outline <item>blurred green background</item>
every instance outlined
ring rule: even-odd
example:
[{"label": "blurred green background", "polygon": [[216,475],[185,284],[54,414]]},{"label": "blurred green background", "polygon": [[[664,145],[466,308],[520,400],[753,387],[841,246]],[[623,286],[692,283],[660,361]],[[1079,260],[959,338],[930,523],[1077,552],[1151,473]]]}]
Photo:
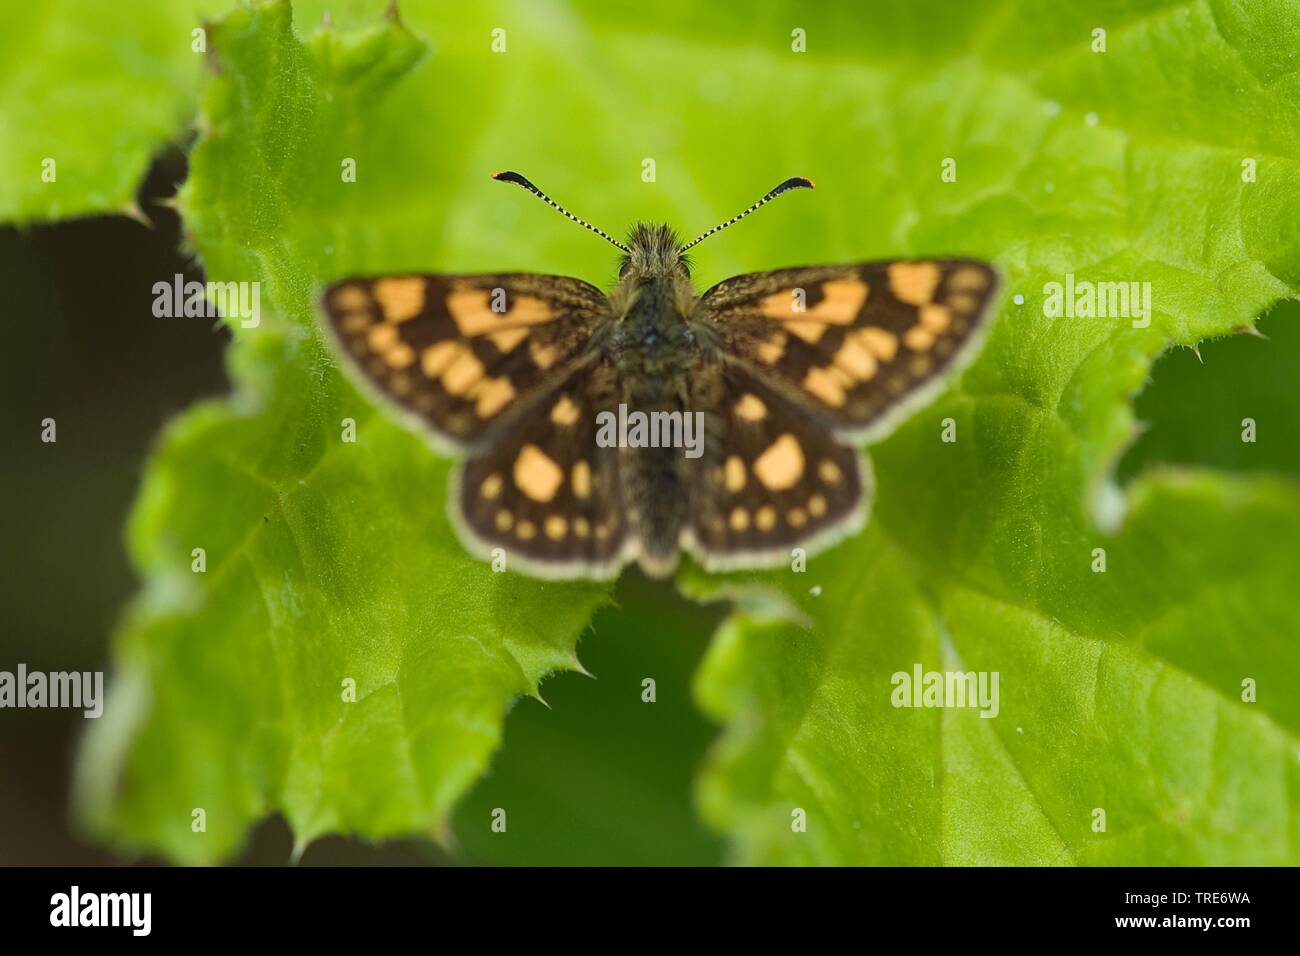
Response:
[{"label": "blurred green background", "polygon": [[[222,359],[229,335],[205,320],[153,318],[151,283],[176,272],[202,276],[181,254],[180,223],[158,203],[185,177],[184,158],[174,150],[159,157],[137,202],[154,226],[117,216],[0,232],[3,425],[4,550],[0,560],[5,625],[0,630],[0,668],[22,661],[36,670],[107,669],[107,637],[137,585],[125,561],[122,528],[153,441],[164,421],[199,398],[226,393]],[[455,814],[459,847],[407,842],[375,848],[333,837],[310,846],[301,862],[662,863],[717,863],[727,858],[723,841],[702,827],[690,801],[695,768],[717,731],[690,704],[690,677],[724,608],[687,604],[667,585],[630,573],[619,584],[616,607],[599,612],[579,653],[595,680],[568,673],[542,686],[549,710],[533,699],[519,700],[508,717],[503,749]],[[482,171],[523,155],[522,169],[605,228],[621,229],[601,207],[699,211],[682,229],[702,229],[738,202],[786,175],[819,171],[787,164],[814,142],[841,149],[857,146],[856,134],[809,122],[801,96],[816,100],[817,116],[853,106],[859,94],[822,88],[814,75],[773,102],[745,103],[738,112],[716,107],[738,89],[735,77],[711,65],[717,48],[733,44],[734,19],[719,9],[674,4],[643,30],[643,5],[620,2],[602,7],[603,22],[621,24],[597,43],[604,62],[561,65],[593,83],[592,101],[577,106],[550,138],[515,143],[509,121],[480,131],[488,121],[466,110],[462,131],[472,135],[475,156],[398,157],[407,171],[442,162],[488,191]],[[1148,428],[1119,466],[1124,480],[1155,461],[1300,473],[1300,447],[1275,440],[1248,447],[1236,439],[1242,417],[1256,417],[1274,434],[1297,434],[1296,363],[1300,356],[1300,307],[1292,301],[1259,323],[1265,338],[1239,336],[1164,355],[1135,407]],[[65,711],[15,711],[0,724],[0,864],[109,862],[112,858],[84,841],[69,822],[68,785],[75,744],[87,722]],[[480,267],[491,246],[514,268],[535,260],[533,246],[543,242],[564,263],[607,263],[606,250],[520,194],[472,213],[488,220],[469,228],[465,204],[448,223],[409,225],[409,234],[447,245],[449,235],[476,234],[481,248],[457,247],[444,267]],[[579,133],[596,109],[617,114],[623,130],[640,126],[634,110],[661,97],[656,74],[620,68],[620,55],[634,42],[646,62],[671,34],[695,37],[690,63],[660,62],[694,76],[695,104],[710,117],[714,142],[694,146],[671,111],[657,111],[641,143],[607,142],[591,156]],[[816,259],[846,230],[847,202],[772,209],[768,225],[711,250],[708,268],[716,273],[781,264],[795,224],[812,222],[809,255]],[[851,48],[836,24],[860,12],[818,12],[815,35],[834,63],[881,59],[898,22],[865,32],[865,48]],[[996,25],[1005,62],[1030,64],[1054,22],[1048,4],[1033,15],[1035,30]],[[689,174],[655,193],[626,188],[644,151],[681,158]],[[280,864],[291,858],[291,835],[279,820],[259,826],[240,862]],[[756,154],[776,142],[776,154],[744,188],[713,156]],[[871,227],[907,218],[886,204],[863,223],[862,249],[891,250],[896,237]],[[972,150],[968,170],[1007,168],[1019,144],[994,143]],[[584,21],[547,6],[545,40],[560,51]],[[959,59],[966,28],[951,24],[933,43],[914,36],[913,47]],[[748,25],[754,34],[788,35],[788,17],[760,5]],[[634,99],[617,110],[601,99],[600,70],[609,68]],[[492,808],[507,802],[517,827],[496,836],[484,825]],[[373,18],[375,2],[332,3],[337,17]],[[657,679],[658,703],[641,705],[637,691],[647,675]],[[40,443],[40,420],[58,419],[59,443]],[[555,230],[542,239],[519,236],[521,221]],[[318,22],[320,3],[299,4],[303,25]],[[508,110],[500,87],[471,91]],[[731,53],[747,69],[764,60],[741,49]],[[774,132],[760,121],[771,114],[790,120]],[[953,4],[950,16],[965,23],[976,14]],[[583,161],[564,165],[564,151],[584,150]],[[409,217],[428,216],[428,207],[412,201]]]}]

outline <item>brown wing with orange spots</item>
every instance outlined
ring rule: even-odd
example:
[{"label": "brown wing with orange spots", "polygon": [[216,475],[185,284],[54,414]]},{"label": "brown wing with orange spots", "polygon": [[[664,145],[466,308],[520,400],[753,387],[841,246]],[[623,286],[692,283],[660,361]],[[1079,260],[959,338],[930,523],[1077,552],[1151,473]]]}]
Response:
[{"label": "brown wing with orange spots", "polygon": [[607,298],[597,288],[578,279],[531,274],[492,275],[409,275],[346,279],[328,287],[323,296],[323,309],[345,359],[366,382],[426,425],[433,435],[459,447],[474,446],[493,427],[507,422],[569,374],[583,358],[593,334],[610,310]]},{"label": "brown wing with orange spots", "polygon": [[902,413],[924,402],[941,385],[948,373],[972,357],[990,313],[998,276],[988,264],[971,260],[892,261],[788,269],[738,276],[716,285],[701,297],[698,320],[714,325],[729,362],[740,363],[844,437],[864,438],[885,431]]},{"label": "brown wing with orange spots", "polygon": [[597,414],[616,409],[620,389],[617,370],[607,362],[590,362],[538,402],[534,413],[517,422],[511,431],[459,467],[453,498],[458,529],[470,548],[487,557],[493,548],[503,549],[507,568],[518,567],[542,577],[611,577],[630,558],[633,552],[618,472],[618,448],[600,446],[597,441]]},{"label": "brown wing with orange spots", "polygon": [[873,494],[868,463],[855,450],[837,442],[829,430],[767,383],[736,364],[723,370],[722,399],[714,402],[713,429],[705,448],[713,450],[695,482],[691,506],[692,522],[684,544],[709,570],[768,566],[798,545],[814,552],[863,527]]}]

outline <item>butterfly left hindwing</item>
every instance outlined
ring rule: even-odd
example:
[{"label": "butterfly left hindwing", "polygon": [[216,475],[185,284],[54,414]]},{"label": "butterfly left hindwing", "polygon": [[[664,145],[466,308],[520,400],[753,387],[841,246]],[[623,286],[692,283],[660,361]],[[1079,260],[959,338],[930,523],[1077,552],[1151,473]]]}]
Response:
[{"label": "butterfly left hindwing", "polygon": [[322,303],[344,359],[352,364],[364,380],[425,425],[434,436],[458,448],[475,445],[498,423],[528,407],[539,395],[572,372],[599,321],[608,314],[610,304],[602,292],[584,281],[565,277],[528,274],[472,275],[417,274],[348,279],[329,286]]},{"label": "butterfly left hindwing", "polygon": [[582,368],[537,403],[533,413],[519,419],[511,429],[459,467],[453,487],[453,513],[464,536],[485,556],[498,547],[521,566],[546,577],[605,576],[615,573],[635,548],[634,529],[629,525],[625,495],[618,471],[618,448],[601,446],[596,439],[598,413],[609,410],[618,400],[619,386],[617,371],[608,362],[594,362]]}]

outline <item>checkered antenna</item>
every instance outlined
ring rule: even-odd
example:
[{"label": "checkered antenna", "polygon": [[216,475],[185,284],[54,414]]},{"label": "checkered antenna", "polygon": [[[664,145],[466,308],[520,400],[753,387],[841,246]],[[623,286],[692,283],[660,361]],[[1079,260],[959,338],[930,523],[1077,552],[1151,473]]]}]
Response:
[{"label": "checkered antenna", "polygon": [[605,232],[573,214],[552,199],[521,174],[511,171],[501,171],[493,174],[493,179],[517,184],[530,192],[572,221],[595,233],[625,253],[630,255],[631,251],[627,246],[613,238]]},{"label": "checkered antenna", "polygon": [[798,188],[814,188],[814,184],[811,180],[800,177],[793,177],[786,180],[774,188],[753,204],[732,218],[712,228],[680,248],[679,252],[684,253],[707,238],[734,224],[785,192]]}]

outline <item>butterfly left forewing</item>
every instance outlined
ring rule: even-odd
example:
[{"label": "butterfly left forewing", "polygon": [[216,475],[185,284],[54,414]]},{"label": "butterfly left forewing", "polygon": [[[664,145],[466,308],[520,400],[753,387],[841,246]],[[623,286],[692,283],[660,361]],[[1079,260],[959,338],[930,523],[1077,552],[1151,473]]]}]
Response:
[{"label": "butterfly left forewing", "polygon": [[321,303],[343,360],[367,385],[416,419],[431,435],[456,449],[477,445],[497,424],[520,412],[582,362],[593,334],[609,310],[605,295],[585,281],[563,277],[528,274],[468,275],[413,274],[347,279],[327,287]]},{"label": "butterfly left forewing", "polygon": [[713,286],[701,299],[696,319],[712,327],[728,360],[743,365],[846,438],[859,439],[881,434],[907,410],[927,399],[953,371],[973,356],[990,316],[998,279],[991,266],[974,260],[892,261],[787,269],[738,276]]}]

